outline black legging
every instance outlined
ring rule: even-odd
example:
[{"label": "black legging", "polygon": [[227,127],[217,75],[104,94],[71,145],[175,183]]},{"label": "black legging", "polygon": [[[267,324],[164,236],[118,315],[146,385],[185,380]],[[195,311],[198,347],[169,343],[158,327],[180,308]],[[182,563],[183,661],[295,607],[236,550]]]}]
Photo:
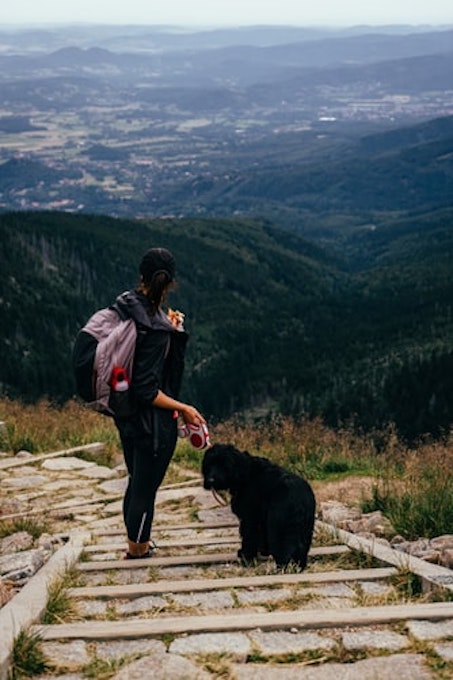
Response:
[{"label": "black legging", "polygon": [[152,435],[130,436],[119,428],[120,435],[129,479],[123,502],[123,515],[128,537],[132,541],[136,543],[143,543],[150,539],[153,518],[156,493],[164,477],[174,451],[175,446],[167,446],[165,450],[153,451],[153,440]]}]

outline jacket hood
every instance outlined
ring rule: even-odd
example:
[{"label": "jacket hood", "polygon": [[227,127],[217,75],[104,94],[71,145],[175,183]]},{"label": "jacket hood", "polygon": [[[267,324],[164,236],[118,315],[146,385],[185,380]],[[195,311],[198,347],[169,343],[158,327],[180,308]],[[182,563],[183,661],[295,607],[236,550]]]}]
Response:
[{"label": "jacket hood", "polygon": [[117,297],[112,307],[118,311],[121,316],[131,317],[137,322],[148,328],[155,330],[175,331],[175,329],[163,311],[160,308],[156,313],[152,314],[151,307],[146,297],[142,293],[133,290],[124,292]]}]

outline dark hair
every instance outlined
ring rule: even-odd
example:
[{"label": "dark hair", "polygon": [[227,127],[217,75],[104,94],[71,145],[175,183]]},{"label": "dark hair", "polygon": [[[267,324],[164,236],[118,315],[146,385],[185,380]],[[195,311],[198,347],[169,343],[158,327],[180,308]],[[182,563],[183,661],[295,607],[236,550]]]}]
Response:
[{"label": "dark hair", "polygon": [[157,272],[150,282],[145,282],[142,277],[137,289],[144,294],[145,294],[152,308],[153,313],[155,313],[164,300],[168,287],[171,282],[166,272]]},{"label": "dark hair", "polygon": [[139,286],[139,290],[146,295],[152,307],[153,313],[155,313],[164,299],[166,291],[170,283],[174,281],[175,273],[175,261],[171,252],[164,248],[154,247],[148,250],[143,257],[140,264],[140,271],[141,277]]}]

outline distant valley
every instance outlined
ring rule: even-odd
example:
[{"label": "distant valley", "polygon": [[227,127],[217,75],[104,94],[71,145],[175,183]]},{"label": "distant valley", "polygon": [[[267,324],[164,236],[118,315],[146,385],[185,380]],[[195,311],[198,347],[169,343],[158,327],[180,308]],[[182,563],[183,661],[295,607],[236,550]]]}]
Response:
[{"label": "distant valley", "polygon": [[[45,209],[127,216],[202,215],[257,214],[256,202],[237,187],[251,175],[278,165],[279,180],[313,164],[317,176],[321,166],[326,169],[326,183],[330,183],[328,164],[352,155],[360,137],[453,114],[453,29],[419,30],[407,27],[337,31],[279,28],[184,33],[161,29],[96,27],[0,33],[0,85],[2,93],[0,120],[0,209]],[[218,194],[232,191],[238,203],[219,201]],[[275,203],[261,203],[261,214],[275,214]]]}]

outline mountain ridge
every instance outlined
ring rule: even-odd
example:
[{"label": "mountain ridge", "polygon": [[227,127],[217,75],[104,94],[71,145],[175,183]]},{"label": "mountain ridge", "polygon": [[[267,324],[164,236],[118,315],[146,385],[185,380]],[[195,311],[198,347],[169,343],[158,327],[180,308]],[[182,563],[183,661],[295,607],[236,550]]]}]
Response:
[{"label": "mountain ridge", "polygon": [[[429,378],[433,365],[448,367],[453,360],[451,345],[453,337],[451,258],[453,251],[453,208],[416,214],[375,229],[359,229],[344,237],[341,252],[312,243],[265,220],[227,219],[183,219],[129,220],[60,213],[7,213],[0,215],[1,282],[0,323],[4,360],[0,372],[1,392],[31,401],[46,395],[58,400],[70,398],[74,390],[69,355],[78,328],[95,309],[111,303],[120,291],[136,284],[138,258],[151,244],[168,246],[176,255],[178,287],[167,303],[186,312],[190,336],[183,395],[198,404],[211,420],[258,410],[320,416],[333,425],[351,419],[360,427],[377,428],[393,420],[403,436],[413,437],[429,432],[438,437],[453,420],[453,405],[449,386],[453,373],[446,371],[438,387]],[[398,389],[407,390],[407,369],[416,362],[418,379],[410,404],[398,402]],[[415,422],[406,415],[416,403],[420,418]]]}]

